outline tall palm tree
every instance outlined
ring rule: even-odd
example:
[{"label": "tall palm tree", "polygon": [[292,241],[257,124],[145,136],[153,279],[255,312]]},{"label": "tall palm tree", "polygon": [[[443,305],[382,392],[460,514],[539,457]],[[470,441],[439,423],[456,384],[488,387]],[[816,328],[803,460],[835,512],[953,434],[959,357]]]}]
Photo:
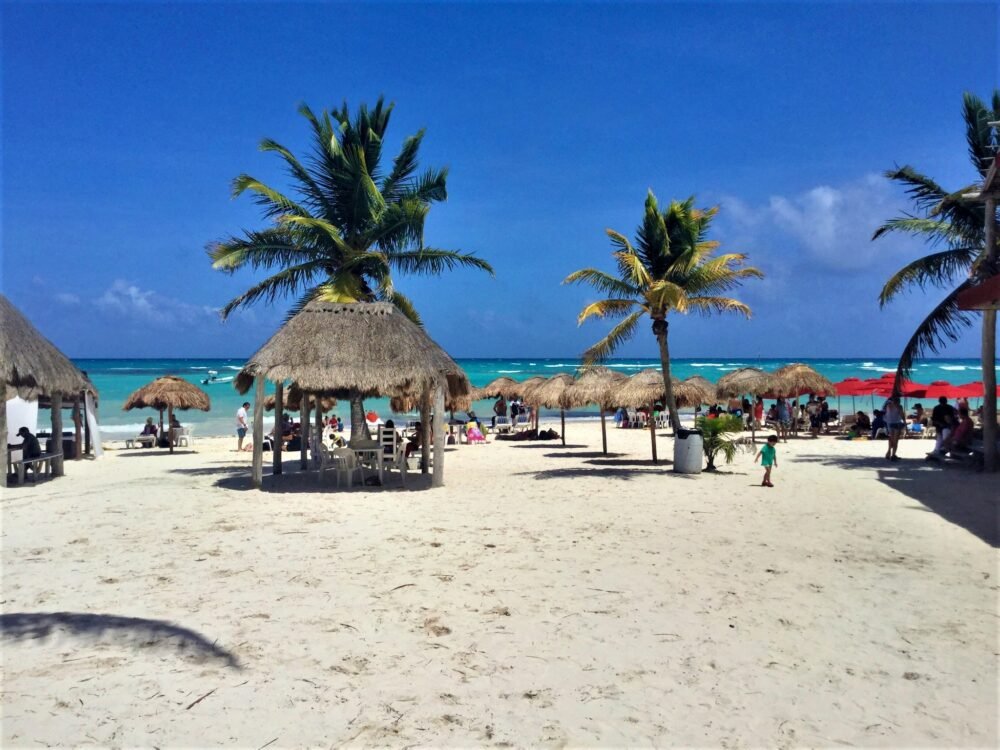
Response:
[{"label": "tall palm tree", "polygon": [[[259,150],[276,153],[284,162],[291,179],[291,192],[283,192],[243,173],[231,184],[234,198],[249,191],[271,225],[208,245],[212,267],[231,274],[241,269],[266,270],[270,274],[222,307],[223,319],[238,308],[290,295],[296,298],[286,317],[291,317],[314,299],[335,302],[389,301],[419,325],[421,319],[410,300],[395,288],[392,272],[434,275],[460,266],[494,272],[489,264],[473,254],[425,246],[424,225],[431,204],[446,200],[447,169],[428,169],[418,173],[418,153],[425,131],[407,137],[388,169],[382,163],[384,140],[393,106],[380,97],[372,110],[362,104],[352,121],[346,102],[341,109],[316,114],[304,104],[298,109],[312,129],[312,150],[304,163],[278,142],[264,138]],[[363,401],[358,397],[350,399],[353,435],[365,432]]]},{"label": "tall palm tree", "polygon": [[[901,233],[919,238],[932,248],[932,252],[904,266],[885,283],[878,299],[883,308],[903,292],[915,288],[937,287],[948,291],[919,325],[900,354],[897,370],[897,383],[909,375],[915,360],[929,353],[935,353],[949,341],[957,341],[963,329],[973,325],[977,314],[959,310],[957,298],[966,289],[998,271],[998,246],[986,247],[986,222],[997,220],[996,211],[988,218],[983,203],[963,199],[964,194],[979,191],[977,183],[950,193],[932,179],[908,165],[884,173],[888,178],[904,187],[914,206],[916,212],[889,220],[874,233],[873,240],[891,233]],[[998,129],[990,124],[1000,120],[1000,91],[994,91],[990,107],[974,94],[966,93],[963,98],[963,112],[969,156],[974,170],[980,180],[985,177],[996,152]],[[990,395],[996,391],[996,311],[985,311],[982,317],[982,372],[985,394],[983,421],[988,466],[995,466],[996,402]]]},{"label": "tall palm tree", "polygon": [[613,255],[617,265],[617,276],[592,268],[582,269],[569,275],[563,282],[588,284],[607,297],[587,305],[581,312],[578,319],[581,324],[590,317],[621,319],[604,338],[593,345],[583,354],[587,365],[606,359],[634,334],[643,316],[652,318],[652,332],[658,343],[671,423],[675,431],[680,427],[671,381],[667,315],[671,312],[735,312],[750,317],[751,309],[739,300],[719,295],[738,286],[746,278],[762,278],[763,274],[756,268],[744,266],[746,255],[734,253],[713,256],[720,243],[706,238],[718,208],[698,209],[694,207],[694,196],[683,202],[674,201],[661,213],[655,196],[650,189],[646,199],[643,221],[636,231],[635,246],[623,235],[610,229],[606,230],[614,248]]}]

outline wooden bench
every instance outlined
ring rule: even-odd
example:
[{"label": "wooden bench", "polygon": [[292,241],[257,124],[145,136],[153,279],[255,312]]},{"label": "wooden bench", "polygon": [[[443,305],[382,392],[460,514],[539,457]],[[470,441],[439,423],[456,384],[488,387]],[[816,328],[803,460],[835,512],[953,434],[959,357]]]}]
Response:
[{"label": "wooden bench", "polygon": [[18,484],[23,485],[26,477],[26,471],[29,466],[33,469],[33,476],[37,476],[40,471],[44,470],[47,475],[51,477],[52,473],[52,459],[61,457],[62,453],[44,453],[37,457],[28,459],[23,458],[10,462],[17,473],[18,480]]}]

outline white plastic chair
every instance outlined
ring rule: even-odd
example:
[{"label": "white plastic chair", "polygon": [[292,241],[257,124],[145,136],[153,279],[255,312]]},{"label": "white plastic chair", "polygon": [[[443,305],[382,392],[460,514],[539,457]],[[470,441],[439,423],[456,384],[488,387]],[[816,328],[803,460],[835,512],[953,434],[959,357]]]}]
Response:
[{"label": "white plastic chair", "polygon": [[515,417],[514,426],[514,431],[520,431],[529,429],[530,425],[529,419],[527,415],[523,414],[520,414]]},{"label": "white plastic chair", "polygon": [[175,445],[179,447],[182,445],[190,447],[193,439],[193,427],[183,427],[176,431],[176,438]]},{"label": "white plastic chair", "polygon": [[321,458],[318,479],[321,483],[325,472],[332,470],[335,474],[338,488],[342,477],[346,478],[349,486],[353,486],[355,473],[364,481],[364,468],[359,464],[356,454],[349,448],[337,448],[331,451],[321,444],[320,449]]},{"label": "white plastic chair", "polygon": [[513,428],[509,417],[505,416],[497,416],[495,422],[493,429],[495,433],[508,433],[512,432]]}]

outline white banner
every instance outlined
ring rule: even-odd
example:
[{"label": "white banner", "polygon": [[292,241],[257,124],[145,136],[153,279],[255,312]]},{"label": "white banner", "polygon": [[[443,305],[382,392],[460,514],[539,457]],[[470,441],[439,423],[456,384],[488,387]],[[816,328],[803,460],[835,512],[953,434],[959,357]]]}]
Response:
[{"label": "white banner", "polygon": [[7,433],[6,437],[8,445],[19,445],[23,440],[17,433],[21,427],[27,427],[33,434],[37,434],[38,412],[38,401],[27,401],[16,397],[6,401]]},{"label": "white banner", "polygon": [[100,431],[96,416],[92,394],[87,392],[85,398],[85,407],[87,423],[90,429],[92,443],[95,457],[101,457],[103,454]]}]

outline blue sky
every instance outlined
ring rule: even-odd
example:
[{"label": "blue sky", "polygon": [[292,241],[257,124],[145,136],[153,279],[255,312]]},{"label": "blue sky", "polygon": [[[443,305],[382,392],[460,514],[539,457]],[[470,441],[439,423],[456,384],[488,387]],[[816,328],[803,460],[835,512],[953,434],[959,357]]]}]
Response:
[{"label": "blue sky", "polygon": [[[605,333],[606,323],[576,324],[576,314],[594,295],[559,283],[571,270],[592,265],[611,270],[607,226],[632,235],[649,187],[664,201],[695,194],[700,204],[722,206],[715,235],[729,250],[745,252],[768,276],[738,292],[754,309],[754,319],[676,317],[670,329],[674,356],[895,356],[937,293],[914,294],[880,312],[875,298],[885,277],[923,249],[904,238],[869,242],[877,223],[906,209],[906,200],[879,175],[895,164],[910,163],[955,188],[971,183],[959,110],[963,90],[987,97],[998,82],[998,14],[994,4],[361,4],[2,4],[2,290],[71,356],[245,356],[272,334],[285,309],[261,305],[222,324],[214,310],[255,281],[249,272],[230,277],[211,270],[204,248],[209,241],[264,224],[250,198],[230,199],[231,178],[244,171],[281,187],[288,184],[274,156],[257,152],[259,139],[271,137],[300,153],[307,145],[307,128],[295,108],[304,101],[316,109],[385,97],[397,103],[390,129],[391,147],[424,126],[423,164],[450,166],[449,201],[432,209],[426,233],[430,245],[474,251],[495,265],[497,278],[461,271],[439,278],[399,277],[396,285],[414,299],[432,336],[456,356],[573,356]],[[656,356],[655,341],[644,330],[623,355]],[[949,356],[976,356],[979,336],[971,331]]]}]

